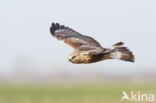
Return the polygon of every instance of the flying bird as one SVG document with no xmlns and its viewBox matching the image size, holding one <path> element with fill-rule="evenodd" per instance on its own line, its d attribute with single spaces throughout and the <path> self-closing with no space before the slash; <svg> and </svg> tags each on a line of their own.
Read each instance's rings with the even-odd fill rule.
<svg viewBox="0 0 156 103">
<path fill-rule="evenodd" d="M 68 27 L 63 25 L 61 25 L 58 23 L 52 23 L 51 28 L 50 26 L 50 31 L 52 35 L 53 36 L 59 40 L 62 41 L 70 46 L 74 49 L 74 52 L 70 54 L 68 58 L 70 62 L 77 64 L 85 63 L 84 64 L 92 63 L 108 59 L 117 59 L 132 62 L 134 62 L 134 58 L 133 54 L 128 48 L 123 46 L 124 43 L 123 42 L 119 42 L 111 46 L 113 47 L 109 48 L 103 48 L 96 40 L 91 37 L 84 35 L 83 35 Z"/>
</svg>

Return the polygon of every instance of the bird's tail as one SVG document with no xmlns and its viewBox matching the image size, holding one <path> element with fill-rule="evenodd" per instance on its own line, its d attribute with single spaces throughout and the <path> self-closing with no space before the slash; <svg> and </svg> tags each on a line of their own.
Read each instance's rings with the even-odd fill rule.
<svg viewBox="0 0 156 103">
<path fill-rule="evenodd" d="M 120 42 L 117 43 L 113 45 L 113 50 L 112 48 L 110 54 L 109 52 L 109 57 L 113 59 L 117 59 L 131 62 L 134 62 L 134 58 L 133 54 L 128 48 L 123 46 L 124 43 Z"/>
</svg>

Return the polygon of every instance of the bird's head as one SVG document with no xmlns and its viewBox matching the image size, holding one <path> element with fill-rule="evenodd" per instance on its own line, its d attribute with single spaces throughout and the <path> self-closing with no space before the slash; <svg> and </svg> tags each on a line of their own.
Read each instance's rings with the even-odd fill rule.
<svg viewBox="0 0 156 103">
<path fill-rule="evenodd" d="M 70 54 L 68 58 L 69 61 L 73 63 L 77 64 L 81 62 L 79 57 L 78 53 L 74 52 L 75 53 Z"/>
</svg>

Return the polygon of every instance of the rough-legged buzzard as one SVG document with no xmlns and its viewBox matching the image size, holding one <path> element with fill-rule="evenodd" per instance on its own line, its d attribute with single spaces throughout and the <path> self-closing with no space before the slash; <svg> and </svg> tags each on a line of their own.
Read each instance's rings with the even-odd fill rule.
<svg viewBox="0 0 156 103">
<path fill-rule="evenodd" d="M 68 58 L 70 62 L 79 64 L 82 63 L 91 63 L 100 61 L 108 59 L 117 59 L 132 62 L 134 62 L 134 57 L 131 51 L 127 48 L 122 45 L 125 43 L 119 42 L 117 43 L 112 46 L 112 48 L 104 48 L 94 39 L 88 36 L 83 35 L 77 32 L 70 28 L 63 25 L 61 25 L 57 23 L 52 23 L 51 28 L 50 26 L 50 31 L 52 35 L 53 36 L 57 38 L 58 40 L 62 41 L 67 44 L 74 48 L 74 52 L 70 54 Z"/>
</svg>

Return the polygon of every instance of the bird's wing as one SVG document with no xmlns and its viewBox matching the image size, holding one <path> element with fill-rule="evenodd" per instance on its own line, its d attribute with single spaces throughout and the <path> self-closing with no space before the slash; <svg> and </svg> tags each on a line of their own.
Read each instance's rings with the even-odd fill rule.
<svg viewBox="0 0 156 103">
<path fill-rule="evenodd" d="M 70 28 L 66 27 L 63 25 L 61 25 L 57 23 L 52 23 L 51 28 L 50 26 L 50 31 L 52 35 L 53 36 L 57 38 L 58 40 L 62 41 L 67 44 L 74 48 L 75 49 L 76 49 L 83 45 L 93 46 L 97 47 L 101 47 L 101 45 L 94 39 L 88 36 L 83 35 L 77 32 Z"/>
<path fill-rule="evenodd" d="M 88 54 L 93 55 L 104 54 L 106 50 L 106 49 L 101 47 L 97 47 L 85 45 L 81 46 L 77 49 L 77 50 L 81 52 L 81 54 Z"/>
</svg>

